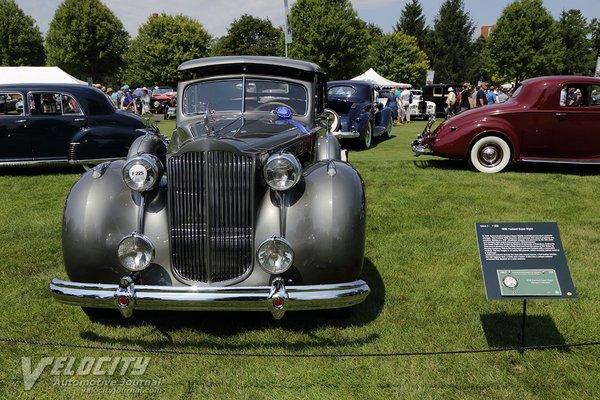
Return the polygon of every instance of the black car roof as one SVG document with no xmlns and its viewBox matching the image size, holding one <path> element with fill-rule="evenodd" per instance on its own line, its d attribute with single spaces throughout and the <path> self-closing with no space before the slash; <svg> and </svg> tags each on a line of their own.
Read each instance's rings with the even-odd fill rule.
<svg viewBox="0 0 600 400">
<path fill-rule="evenodd" d="M 292 78 L 307 80 L 312 80 L 315 74 L 324 74 L 319 66 L 310 62 L 277 57 L 255 56 L 224 56 L 222 57 L 209 57 L 187 61 L 183 63 L 178 67 L 178 71 L 192 73 L 195 78 L 213 75 L 220 75 L 250 73 L 267 75 L 286 76 Z"/>
<path fill-rule="evenodd" d="M 75 95 L 86 113 L 99 114 L 109 114 L 115 112 L 105 93 L 94 87 L 88 85 L 76 84 L 53 84 L 49 83 L 39 84 L 16 84 L 0 84 L 0 91 L 12 91 L 25 93 L 32 91 L 56 91 L 68 93 Z"/>
</svg>

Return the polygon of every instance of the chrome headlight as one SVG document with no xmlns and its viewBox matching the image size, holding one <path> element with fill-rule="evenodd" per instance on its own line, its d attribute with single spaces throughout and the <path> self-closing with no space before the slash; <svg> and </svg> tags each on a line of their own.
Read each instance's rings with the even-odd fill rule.
<svg viewBox="0 0 600 400">
<path fill-rule="evenodd" d="M 257 258 L 260 266 L 269 274 L 280 274 L 288 270 L 291 266 L 294 260 L 294 252 L 289 242 L 281 237 L 272 237 L 262 242 L 259 247 L 257 253 Z"/>
<path fill-rule="evenodd" d="M 132 190 L 140 192 L 151 190 L 160 179 L 163 173 L 163 165 L 157 157 L 151 154 L 147 154 L 143 153 L 129 158 L 124 165 L 122 171 L 122 177 L 126 185 Z"/>
<path fill-rule="evenodd" d="M 288 190 L 295 185 L 300 180 L 301 174 L 301 166 L 299 160 L 293 155 L 289 153 L 277 153 L 269 157 L 263 169 L 263 174 L 267 183 L 273 190 L 282 191 Z"/>
<path fill-rule="evenodd" d="M 118 246 L 118 258 L 123 267 L 131 271 L 140 271 L 146 268 L 154 259 L 155 250 L 153 245 L 149 238 L 144 235 L 135 232 L 130 235 L 123 238 Z"/>
</svg>

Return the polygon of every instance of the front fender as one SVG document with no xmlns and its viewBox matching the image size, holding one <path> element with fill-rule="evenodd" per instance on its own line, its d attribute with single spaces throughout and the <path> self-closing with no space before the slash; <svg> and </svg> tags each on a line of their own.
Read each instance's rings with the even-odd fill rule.
<svg viewBox="0 0 600 400">
<path fill-rule="evenodd" d="M 321 161 L 304 170 L 302 181 L 287 195 L 284 230 L 285 237 L 291 244 L 295 253 L 294 265 L 304 284 L 332 283 L 356 280 L 362 270 L 364 254 L 366 214 L 364 184 L 358 172 L 347 163 L 339 161 Z M 269 192 L 263 199 L 257 219 L 257 237 L 267 238 L 280 233 L 280 210 L 277 206 L 277 195 Z"/>
<path fill-rule="evenodd" d="M 112 283 L 118 282 L 120 278 L 131 273 L 119 264 L 117 256 L 117 248 L 122 238 L 138 229 L 138 206 L 142 196 L 132 192 L 124 183 L 121 177 L 121 172 L 124 161 L 120 160 L 107 165 L 105 172 L 99 177 L 94 177 L 94 171 L 89 171 L 81 176 L 71 189 L 67 198 L 64 211 L 62 238 L 64 263 L 67 274 L 71 280 L 81 282 Z M 168 239 L 166 207 L 166 195 L 163 190 L 157 189 L 148 195 L 146 202 L 145 225 L 144 233 L 152 238 L 157 248 L 155 263 L 168 266 Z"/>
<path fill-rule="evenodd" d="M 513 159 L 519 153 L 520 149 L 518 137 L 513 128 L 507 121 L 498 118 L 488 117 L 484 122 L 478 119 L 467 122 L 458 121 L 451 119 L 445 122 L 443 128 L 435 132 L 436 136 L 433 148 L 434 154 L 441 156 L 452 158 L 467 158 L 470 149 L 473 143 L 483 136 L 495 135 L 502 137 L 507 140 L 513 149 Z"/>
</svg>

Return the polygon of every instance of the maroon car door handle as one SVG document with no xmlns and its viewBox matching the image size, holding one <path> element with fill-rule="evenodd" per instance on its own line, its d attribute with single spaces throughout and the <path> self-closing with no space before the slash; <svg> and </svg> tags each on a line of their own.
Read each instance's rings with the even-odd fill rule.
<svg viewBox="0 0 600 400">
<path fill-rule="evenodd" d="M 562 112 L 558 112 L 557 111 L 556 116 L 562 117 L 567 115 L 567 113 Z"/>
</svg>

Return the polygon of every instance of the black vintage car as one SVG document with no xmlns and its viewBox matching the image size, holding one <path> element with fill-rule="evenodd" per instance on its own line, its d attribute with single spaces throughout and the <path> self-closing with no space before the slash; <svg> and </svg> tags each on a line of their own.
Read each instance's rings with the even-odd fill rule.
<svg viewBox="0 0 600 400">
<path fill-rule="evenodd" d="M 328 309 L 354 306 L 365 299 L 370 289 L 360 277 L 364 259 L 366 211 L 364 185 L 358 172 L 342 159 L 339 142 L 322 123 L 326 93 L 326 76 L 317 65 L 302 61 L 271 57 L 235 56 L 191 60 L 180 65 L 179 70 L 192 78 L 178 84 L 177 127 L 169 141 L 158 135 L 149 134 L 135 140 L 126 159 L 103 164 L 84 174 L 72 189 L 66 202 L 63 230 L 63 254 L 68 281 L 54 279 L 49 288 L 58 301 L 83 307 L 87 313 L 119 310 L 126 318 L 136 310 L 212 310 L 269 311 L 278 319 L 287 311 Z"/>
<path fill-rule="evenodd" d="M 94 87 L 75 84 L 0 84 L 0 166 L 19 166 L 43 164 L 79 164 L 87 167 L 104 161 L 125 157 L 134 140 L 145 133 L 144 124 L 139 117 L 125 112 L 116 110 L 105 94 Z"/>
<path fill-rule="evenodd" d="M 371 147 L 373 137 L 384 135 L 391 138 L 393 125 L 392 112 L 390 108 L 384 108 L 383 104 L 376 101 L 376 90 L 372 83 L 352 80 L 330 81 L 327 86 L 327 108 L 336 112 L 339 116 L 339 121 L 335 121 L 336 126 L 333 127 L 334 134 L 341 139 L 359 139 L 364 148 Z"/>
</svg>

